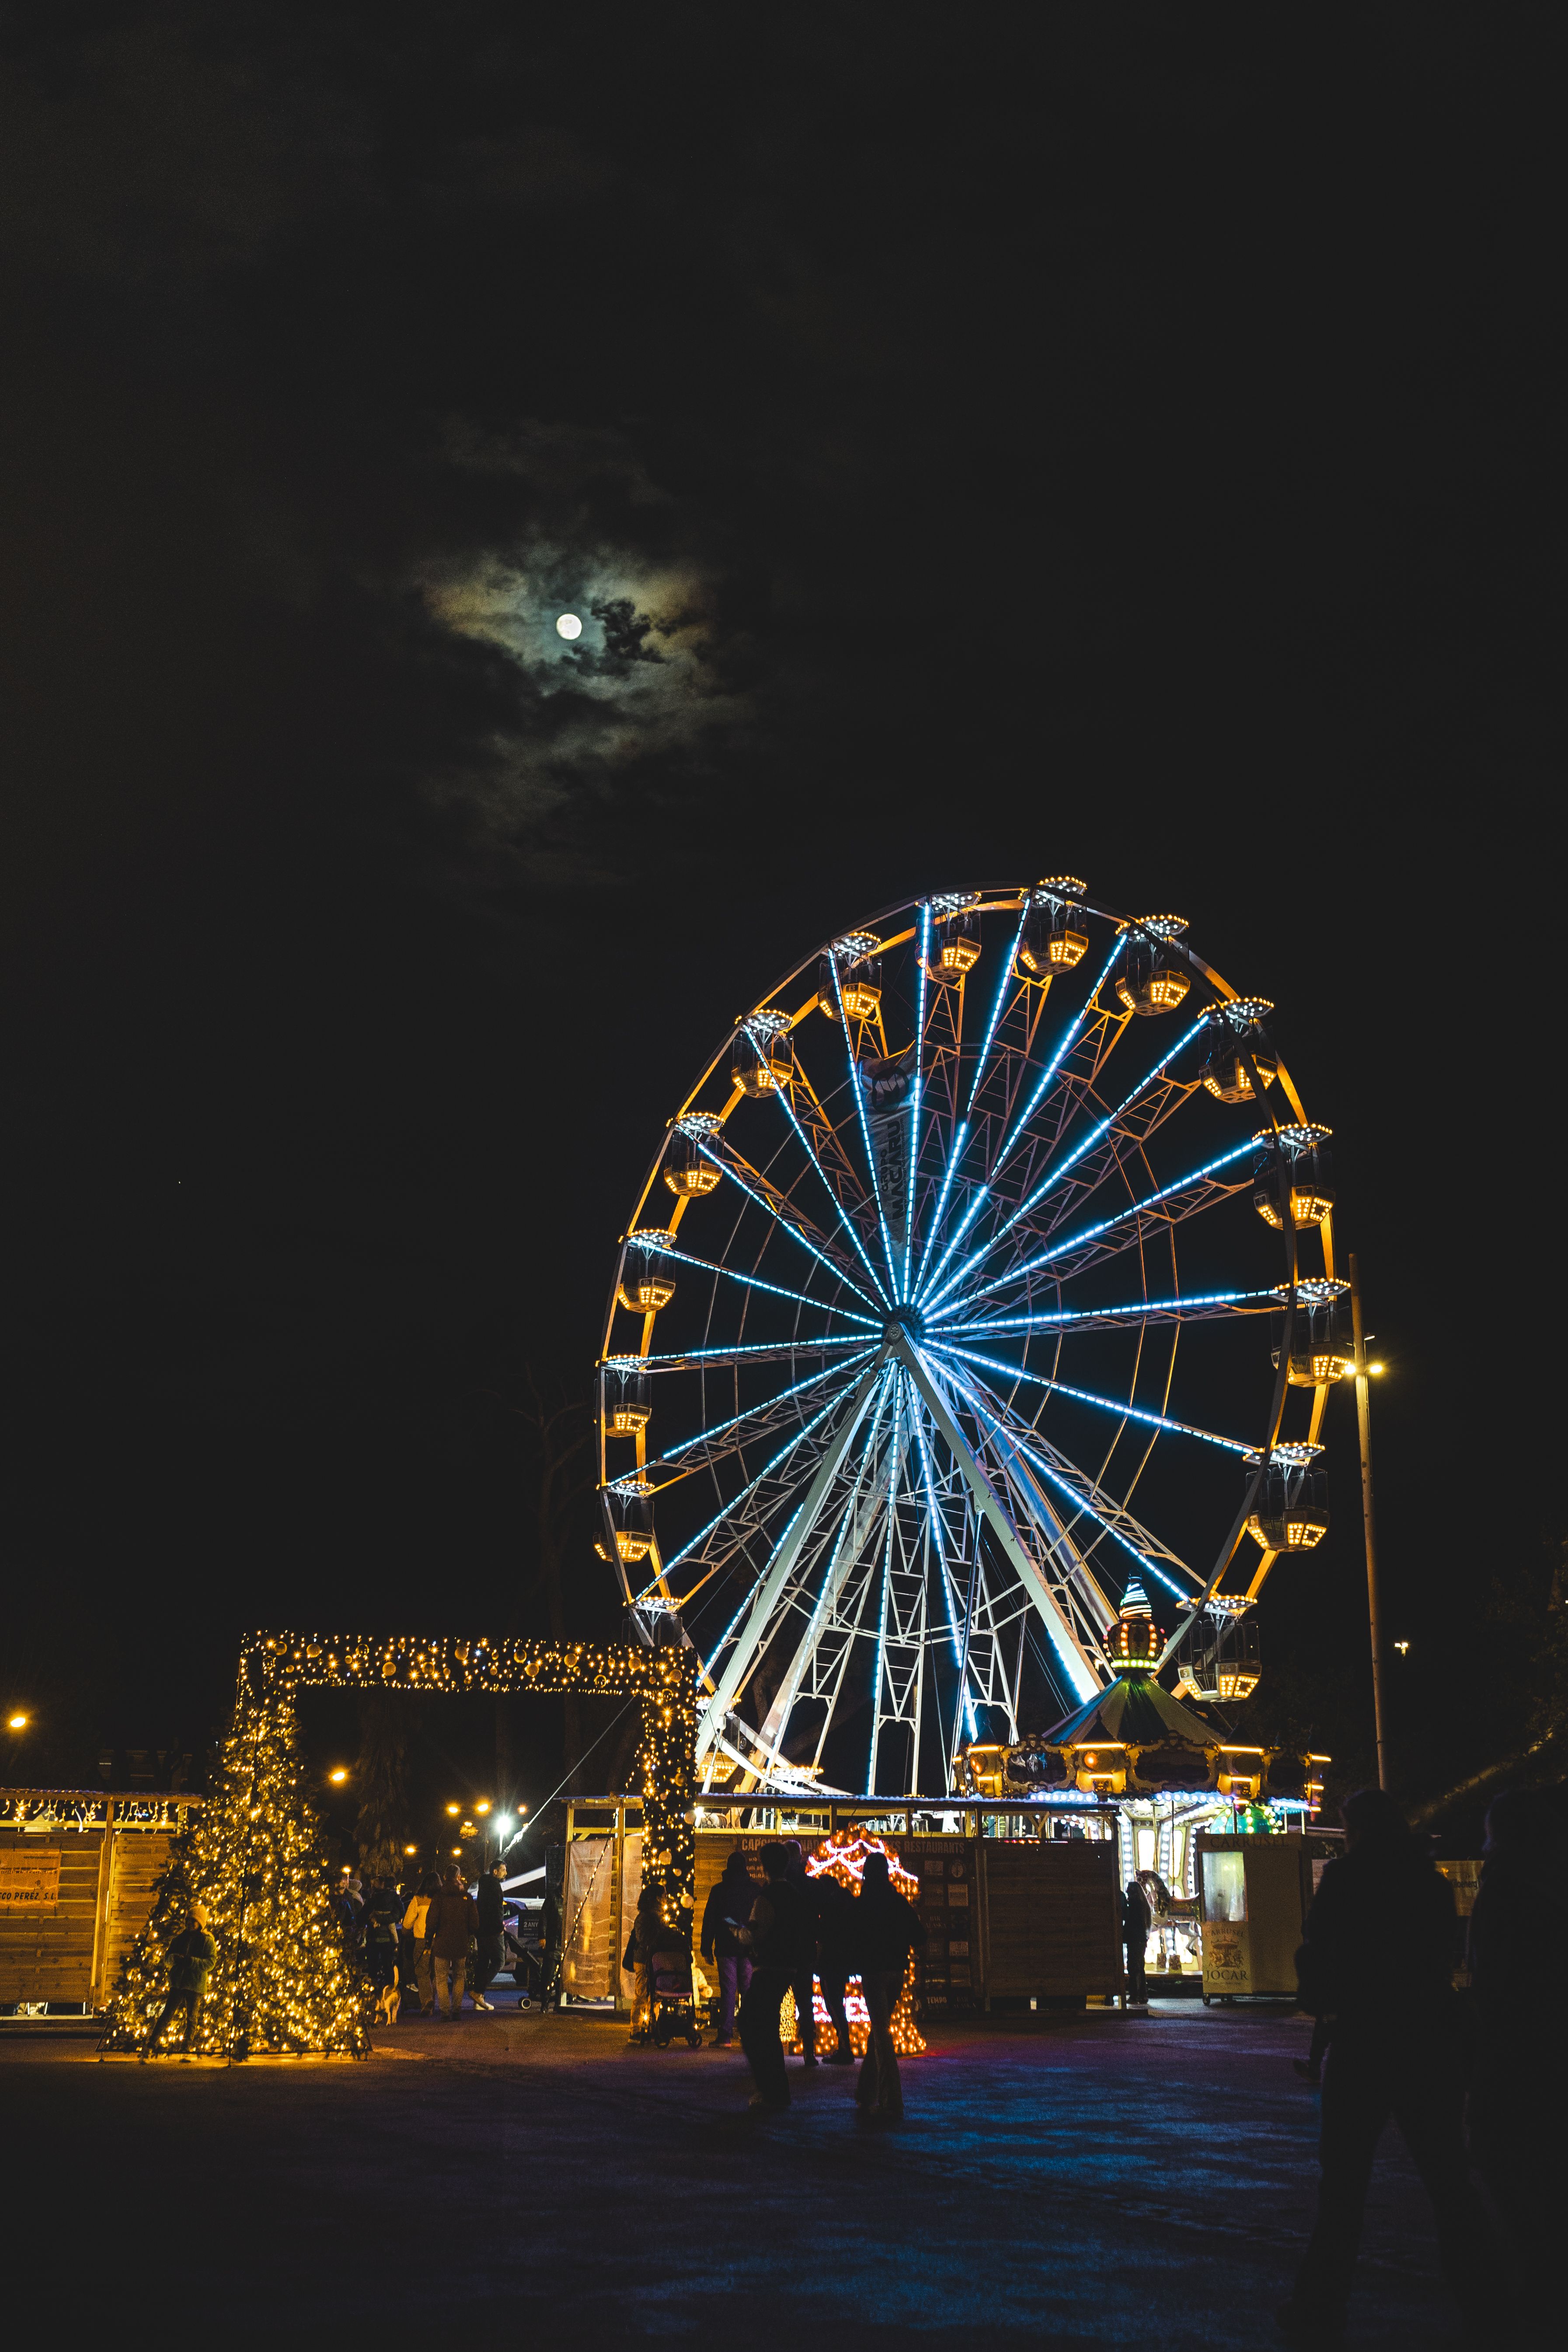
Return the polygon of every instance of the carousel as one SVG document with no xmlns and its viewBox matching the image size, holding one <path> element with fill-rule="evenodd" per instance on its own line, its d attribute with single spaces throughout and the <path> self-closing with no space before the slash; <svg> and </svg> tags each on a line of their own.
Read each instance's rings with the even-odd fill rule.
<svg viewBox="0 0 1568 2352">
<path fill-rule="evenodd" d="M 1177 1692 L 1204 1703 L 1202 1710 L 1164 1688 L 1156 1676 L 1165 1645 L 1142 1585 L 1135 1576 L 1128 1583 L 1110 1647 L 1117 1668 L 1114 1680 L 1042 1735 L 1010 1745 L 971 1746 L 961 1759 L 970 1787 L 979 1795 L 1037 1800 L 1047 1814 L 1078 1795 L 1110 1807 L 1122 1884 L 1136 1878 L 1148 1900 L 1152 1923 L 1148 1967 L 1169 1978 L 1201 1974 L 1200 1840 L 1304 1831 L 1317 1820 L 1326 1755 L 1236 1743 L 1213 1704 L 1217 1689 L 1196 1690 L 1190 1658 L 1178 1678 Z"/>
</svg>

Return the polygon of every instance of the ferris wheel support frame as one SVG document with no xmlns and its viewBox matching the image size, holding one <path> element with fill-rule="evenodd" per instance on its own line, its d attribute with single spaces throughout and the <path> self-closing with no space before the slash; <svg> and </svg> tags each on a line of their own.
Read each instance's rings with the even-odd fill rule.
<svg viewBox="0 0 1568 2352">
<path fill-rule="evenodd" d="M 716 1679 L 699 1722 L 698 1747 L 700 1755 L 725 1723 L 735 1695 L 753 1662 L 757 1644 L 755 1638 L 770 1620 L 794 1565 L 819 1516 L 822 1504 L 857 1434 L 892 1347 L 887 1338 L 852 1393 L 843 1423 L 828 1444 L 803 1503 L 781 1538 L 767 1573 L 754 1592 L 745 1625 L 736 1636 L 730 1658 Z"/>
<path fill-rule="evenodd" d="M 897 1347 L 906 1368 L 958 1465 L 978 1509 L 1035 1604 L 1079 1701 L 1086 1699 L 1102 1686 L 1073 1630 L 1031 1555 L 1019 1541 L 986 1474 L 965 1440 L 917 1346 L 902 1334 Z"/>
</svg>

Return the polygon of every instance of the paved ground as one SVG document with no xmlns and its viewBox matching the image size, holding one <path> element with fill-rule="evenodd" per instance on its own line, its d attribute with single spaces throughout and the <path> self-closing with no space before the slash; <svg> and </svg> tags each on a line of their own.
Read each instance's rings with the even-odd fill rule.
<svg viewBox="0 0 1568 2352">
<path fill-rule="evenodd" d="M 896 2137 L 858 2131 L 846 2072 L 790 2068 L 795 2104 L 785 2117 L 746 2115 L 748 2079 L 738 2053 L 631 2050 L 613 2025 L 517 2014 L 380 2032 L 376 2059 L 362 2064 L 215 2067 L 97 2063 L 91 2042 L 10 2029 L 0 2034 L 0 2091 L 12 2181 L 4 2208 L 13 2261 L 75 2329 L 147 2294 L 158 2339 L 183 2335 L 182 2308 L 201 2341 L 376 2340 L 378 2321 L 413 2324 L 411 2341 L 468 2341 L 464 2321 L 503 2327 L 501 2341 L 604 2347 L 647 2338 L 826 2352 L 831 2347 L 1145 2347 L 1165 2352 L 1267 2345 L 1311 2211 L 1315 2099 L 1290 2072 L 1309 2029 L 1284 2014 L 1169 2002 L 1146 2020 L 1110 2014 L 1052 2021 L 1037 2032 L 943 2027 L 905 2071 L 910 2122 Z M 1388 2347 L 1434 2347 L 1451 2339 L 1427 2209 L 1399 2143 L 1389 2137 L 1374 2183 L 1352 2341 Z"/>
</svg>

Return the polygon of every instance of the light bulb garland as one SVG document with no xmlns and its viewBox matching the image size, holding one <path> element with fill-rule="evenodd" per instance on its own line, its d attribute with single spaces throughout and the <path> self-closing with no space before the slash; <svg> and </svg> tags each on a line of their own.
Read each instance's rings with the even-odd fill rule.
<svg viewBox="0 0 1568 2352">
<path fill-rule="evenodd" d="M 491 1637 L 332 1635 L 258 1632 L 242 1647 L 235 1717 L 223 1751 L 218 1787 L 190 1829 L 175 1841 L 149 1920 L 123 1965 L 102 2047 L 106 2054 L 138 2053 L 147 2045 L 168 1989 L 168 1944 L 185 1926 L 191 1902 L 205 1906 L 218 1950 L 192 2049 L 196 2056 L 368 2055 L 373 1992 L 346 1951 L 324 1876 L 321 1824 L 308 1802 L 295 1727 L 294 1696 L 300 1687 L 377 1688 L 459 1694 L 559 1693 L 640 1698 L 642 1708 L 641 1776 L 645 1819 L 644 1884 L 658 1890 L 661 1922 L 689 1931 L 697 1854 L 692 1813 L 697 1716 L 695 1652 L 578 1642 L 558 1644 Z"/>
</svg>

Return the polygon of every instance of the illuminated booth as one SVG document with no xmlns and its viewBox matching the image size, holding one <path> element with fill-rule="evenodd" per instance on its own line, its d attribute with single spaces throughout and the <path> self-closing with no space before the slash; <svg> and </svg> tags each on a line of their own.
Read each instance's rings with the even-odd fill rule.
<svg viewBox="0 0 1568 2352">
<path fill-rule="evenodd" d="M 1237 1701 L 1248 1695 L 1258 1678 L 1257 1631 L 1245 1601 L 1219 1595 L 1198 1618 L 1177 1650 L 1177 1692 L 1168 1692 L 1154 1675 L 1164 1642 L 1140 1580 L 1131 1580 L 1107 1643 L 1120 1670 L 1113 1681 L 1043 1735 L 1003 1746 L 971 1746 L 962 1761 L 973 1786 L 997 1796 L 1028 1796 L 1044 1808 L 1092 1799 L 1109 1810 L 1114 1827 L 1119 1886 L 1136 1877 L 1149 1905 L 1152 1923 L 1146 1961 L 1151 1977 L 1194 1982 L 1206 1963 L 1201 1858 L 1206 1841 L 1224 1836 L 1247 1852 L 1258 1844 L 1301 1849 L 1303 1835 L 1315 1830 L 1325 1757 L 1244 1744 L 1186 1702 Z"/>
</svg>

